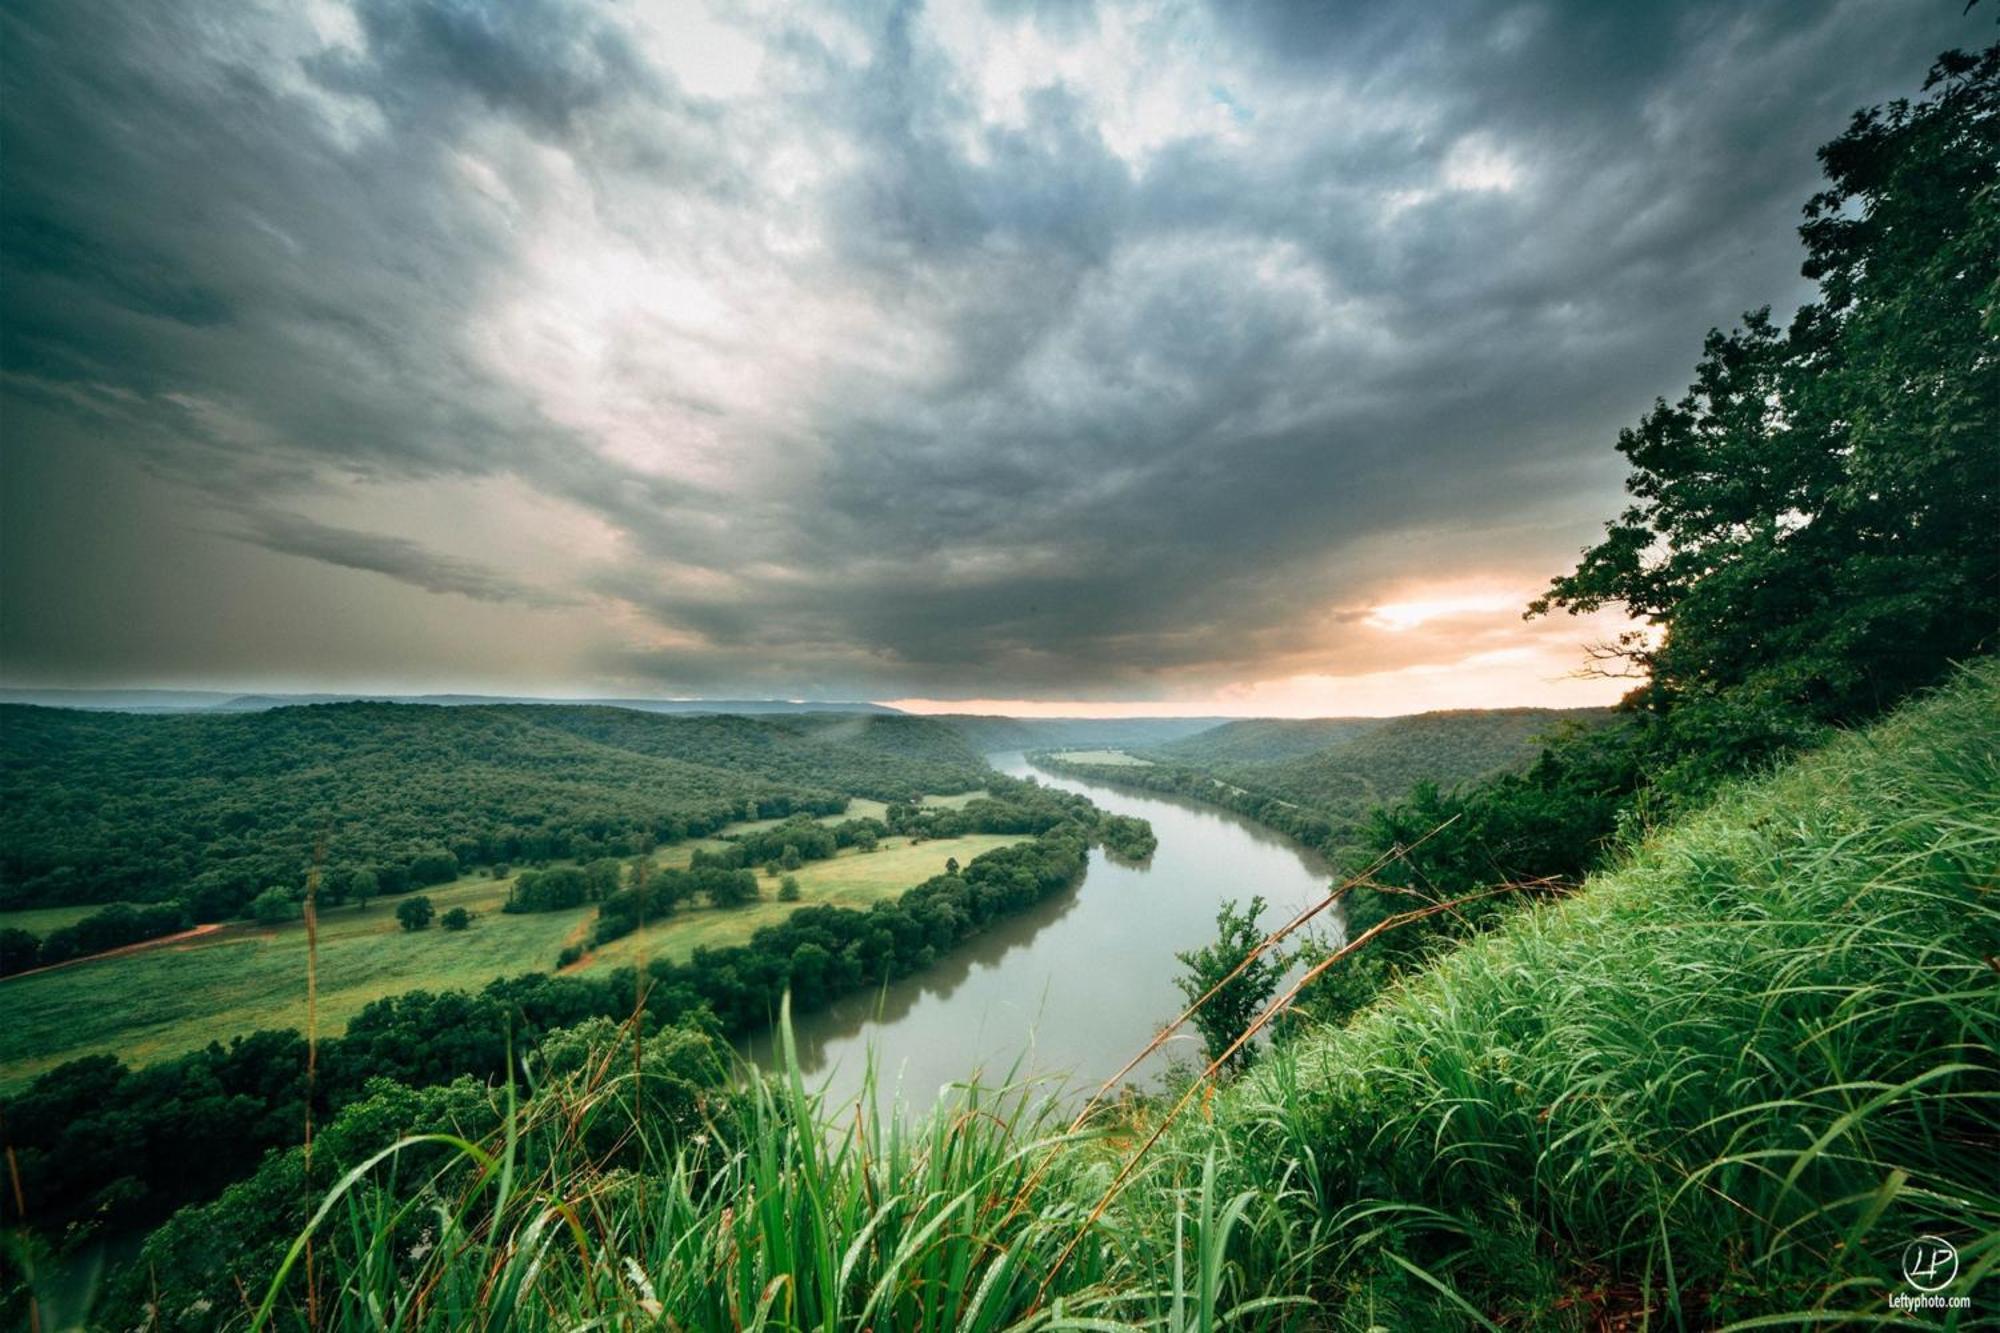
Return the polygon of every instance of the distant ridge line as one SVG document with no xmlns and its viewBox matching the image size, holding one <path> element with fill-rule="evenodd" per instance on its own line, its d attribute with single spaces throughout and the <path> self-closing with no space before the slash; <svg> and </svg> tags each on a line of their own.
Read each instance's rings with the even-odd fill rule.
<svg viewBox="0 0 2000 1333">
<path fill-rule="evenodd" d="M 655 699 L 604 697 L 568 698 L 520 695 L 349 693 L 234 693 L 222 691 L 155 689 L 0 689 L 0 703 L 131 713 L 210 713 L 267 711 L 275 708 L 338 703 L 393 703 L 449 707 L 528 705 L 616 707 L 645 712 L 691 714 L 749 714 L 844 713 L 904 715 L 902 710 L 869 701 L 762 699 Z"/>
</svg>

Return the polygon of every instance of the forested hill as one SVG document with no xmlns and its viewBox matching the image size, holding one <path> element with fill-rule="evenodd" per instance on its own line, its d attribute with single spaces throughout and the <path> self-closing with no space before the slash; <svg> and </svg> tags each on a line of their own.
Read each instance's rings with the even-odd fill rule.
<svg viewBox="0 0 2000 1333">
<path fill-rule="evenodd" d="M 1604 727 L 1615 715 L 1604 709 L 1517 709 L 1443 711 L 1385 719 L 1343 718 L 1235 722 L 1154 748 L 1131 750 L 1144 764 L 1099 765 L 1070 758 L 1059 751 L 1038 753 L 1038 761 L 1058 770 L 1113 783 L 1187 795 L 1239 811 L 1322 851 L 1339 852 L 1374 808 L 1406 797 L 1422 783 L 1446 789 L 1495 774 L 1526 769 L 1542 751 L 1544 741 L 1561 734 Z"/>
<path fill-rule="evenodd" d="M 1151 748 L 1147 757 L 1205 767 L 1278 761 L 1315 753 L 1351 740 L 1393 720 L 1382 718 L 1284 718 L 1237 720 Z"/>
<path fill-rule="evenodd" d="M 736 818 L 841 810 L 850 795 L 889 800 L 974 789 L 986 780 L 985 764 L 953 729 L 927 719 L 897 715 L 665 715 L 608 707 L 549 705 L 458 706 L 357 703 L 286 708 L 254 713 L 153 716 L 0 705 L 0 906 L 181 899 L 198 920 L 229 917 L 267 886 L 297 887 L 324 831 L 329 875 L 369 868 L 387 888 L 424 865 L 629 853 L 649 844 L 703 833 Z"/>
<path fill-rule="evenodd" d="M 0 704 L 30 704 L 52 707 L 146 713 L 167 712 L 238 712 L 329 703 L 403 703 L 446 706 L 490 706 L 508 704 L 548 704 L 578 706 L 611 706 L 652 712 L 692 714 L 900 713 L 898 709 L 874 702 L 767 699 L 665 699 L 608 697 L 566 698 L 456 694 L 395 695 L 339 693 L 302 694 L 286 693 L 246 694 L 207 690 L 149 689 L 0 688 Z"/>
<path fill-rule="evenodd" d="M 1504 769 L 1524 767 L 1539 753 L 1542 740 L 1566 725 L 1602 725 L 1612 714 L 1602 709 L 1564 710 L 1522 708 L 1435 712 L 1390 719 L 1373 726 L 1362 720 L 1347 721 L 1348 734 L 1307 752 L 1263 762 L 1216 762 L 1209 765 L 1222 780 L 1333 814 L 1359 814 L 1372 805 L 1402 797 L 1421 781 L 1447 787 Z"/>
<path fill-rule="evenodd" d="M 933 719 L 957 730 L 978 752 L 985 753 L 1051 748 L 1134 748 L 1155 746 L 1210 730 L 1227 721 L 1218 717 L 1060 718 L 1030 718 L 968 714 L 940 714 Z"/>
</svg>

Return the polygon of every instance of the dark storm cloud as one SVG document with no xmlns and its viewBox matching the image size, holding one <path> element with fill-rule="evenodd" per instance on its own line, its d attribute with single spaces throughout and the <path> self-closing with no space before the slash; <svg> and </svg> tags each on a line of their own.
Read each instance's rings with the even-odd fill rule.
<svg viewBox="0 0 2000 1333">
<path fill-rule="evenodd" d="M 438 103 L 471 94 L 494 112 L 520 118 L 540 133 L 557 139 L 568 137 L 580 115 L 601 108 L 635 89 L 656 84 L 624 35 L 599 16 L 560 0 L 521 0 L 503 5 L 457 2 L 404 4 L 393 0 L 365 0 L 354 8 L 366 38 L 365 50 L 353 57 L 335 53 L 307 61 L 308 68 L 329 87 L 369 99 L 421 133 L 433 122 Z"/>
<path fill-rule="evenodd" d="M 430 592 L 456 594 L 482 601 L 518 603 L 529 606 L 570 605 L 575 600 L 524 585 L 476 563 L 433 551 L 410 539 L 372 534 L 320 523 L 295 514 L 267 512 L 250 517 L 246 531 L 223 533 L 279 553 L 321 561 L 344 568 L 382 574 Z"/>
<path fill-rule="evenodd" d="M 1549 508 L 1551 488 L 1604 496 L 1609 435 L 1653 393 L 1674 391 L 1704 329 L 1757 302 L 1796 296 L 1790 226 L 1812 181 L 1811 147 L 1841 125 L 1849 104 L 1905 86 L 1950 28 L 1945 6 L 1912 25 L 1909 8 L 1685 7 L 1636 13 L 1585 4 L 1519 7 L 1487 15 L 1457 7 L 1291 7 L 1245 33 L 1259 80 L 1245 100 L 1280 100 L 1346 78 L 1363 124 L 1332 123 L 1249 159 L 1192 139 L 1090 197 L 1083 216 L 1116 219 L 1118 245 L 1170 247 L 1159 263 L 1106 261 L 1107 246 L 1044 226 L 1035 260 L 1053 274 L 1048 304 L 992 331 L 990 310 L 973 307 L 956 346 L 1004 345 L 950 383 L 952 416 L 896 405 L 854 425 L 833 473 L 825 534 L 901 562 L 972 540 L 1062 552 L 1082 587 L 1038 589 L 1026 578 L 964 595 L 989 635 L 928 634 L 940 610 L 927 597 L 894 601 L 907 614 L 877 633 L 965 688 L 999 652 L 998 678 L 1069 689 L 1137 665 L 1235 672 L 1307 643 L 1321 628 L 1296 610 L 1350 590 L 1337 557 L 1355 538 L 1429 530 L 1443 545 L 1411 561 L 1417 571 L 1491 559 L 1476 530 Z M 1423 190 L 1466 144 L 1509 155 L 1521 180 L 1511 188 L 1433 193 L 1384 216 L 1383 193 Z M 1290 247 L 1304 280 L 1245 286 L 1230 247 Z M 1022 349 L 1049 350 L 1067 340 L 1068 394 L 1021 373 Z M 1038 608 L 1030 642 L 1064 646 L 1042 666 L 1008 661 L 1022 605 Z M 959 179 L 927 170 L 939 207 L 900 210 L 958 219 Z M 1314 282 L 1359 322 L 1331 330 L 1298 288 Z M 1032 159 L 1015 163 L 1018 197 L 1035 198 L 1045 182 Z M 991 235 L 1013 241 L 1006 215 L 981 213 Z M 977 257 L 956 275 L 981 287 Z M 943 263 L 962 243 L 928 252 Z"/>
<path fill-rule="evenodd" d="M 547 474 L 558 488 L 601 494 L 619 483 L 466 348 L 465 324 L 513 251 L 512 219 L 455 173 L 455 153 L 483 132 L 485 115 L 515 116 L 540 135 L 557 135 L 574 112 L 638 90 L 630 58 L 577 7 L 378 6 L 358 16 L 363 48 L 329 47 L 290 28 L 286 13 L 197 4 L 147 11 L 69 3 L 9 8 L 5 109 L 7 128 L 4 354 L 13 393 L 67 408 L 139 452 L 164 477 L 242 506 L 308 492 L 328 473 L 390 481 L 438 475 Z"/>
<path fill-rule="evenodd" d="M 676 6 L 366 0 L 349 7 L 65 3 L 6 10 L 1 353 L 9 398 L 139 459 L 162 497 L 263 548 L 539 615 L 590 598 L 607 610 L 575 669 L 686 690 L 1140 694 L 1292 672 L 1379 668 L 1354 635 L 1359 606 L 1392 584 L 1552 569 L 1615 503 L 1614 429 L 1684 381 L 1705 328 L 1802 294 L 1791 227 L 1814 182 L 1813 152 L 1857 105 L 1914 90 L 1936 50 L 1989 39 L 1953 2 L 1789 4 L 1254 5 L 1143 14 L 1082 4 L 996 4 L 985 18 L 902 5 L 694 26 Z M 555 572 L 456 547 L 450 524 L 407 535 L 399 495 L 504 482 L 559 505 L 548 542 L 595 553 Z M 90 668 L 147 674 L 145 642 Z M 728 78 L 742 43 L 762 48 L 754 77 Z"/>
</svg>

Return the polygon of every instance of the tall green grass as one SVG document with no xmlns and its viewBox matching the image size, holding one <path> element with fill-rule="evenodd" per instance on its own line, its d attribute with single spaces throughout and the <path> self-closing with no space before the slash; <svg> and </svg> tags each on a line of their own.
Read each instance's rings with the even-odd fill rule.
<svg viewBox="0 0 2000 1333">
<path fill-rule="evenodd" d="M 1656 839 L 1568 901 L 1522 914 L 1399 987 L 1344 1028 L 1303 1039 L 1220 1101 L 1216 1122 L 1185 1134 L 1187 1156 L 1225 1146 L 1232 1188 L 1302 1188 L 1332 1231 L 1313 1288 L 1341 1327 L 1579 1327 L 1622 1316 L 1660 1328 L 1894 1323 L 1903 1246 L 1925 1232 L 1955 1241 L 1962 1266 L 1955 1293 L 1983 1291 L 1984 1310 L 1929 1316 L 1931 1328 L 2000 1317 L 2000 1068 L 2000 676 L 1988 665 L 1868 732 L 1847 737 L 1768 780 L 1745 785 Z"/>
<path fill-rule="evenodd" d="M 1077 1131 L 1036 1085 L 968 1088 L 915 1119 L 881 1109 L 871 1087 L 854 1106 L 829 1107 L 788 1070 L 647 1114 L 651 1058 L 628 1033 L 501 1107 L 493 1133 L 418 1136 L 360 1166 L 327 1195 L 281 1271 L 205 1317 L 240 1328 L 945 1330 L 1060 1329 L 1679 1329 L 1915 1325 L 1889 1307 L 1905 1242 L 1925 1232 L 1954 1240 L 1972 1310 L 1922 1315 L 1921 1326 L 1950 1329 L 2000 1317 L 2000 962 L 2000 671 L 1985 666 L 1870 732 L 1852 736 L 1659 835 L 1568 900 L 1523 911 L 1388 992 L 1347 1024 L 1286 1041 L 1236 1084 L 1204 1093 L 1155 1141 L 1159 1107 L 1138 1101 Z"/>
<path fill-rule="evenodd" d="M 1243 1192 L 1224 1197 L 1213 1160 L 1160 1217 L 1171 1243 L 1134 1245 L 1086 1215 L 1115 1150 L 1100 1137 L 1069 1131 L 1047 1089 L 1023 1082 L 988 1090 L 968 1085 L 916 1120 L 883 1111 L 872 1086 L 845 1108 L 830 1108 L 802 1082 L 787 1030 L 785 1071 L 708 1105 L 706 1125 L 692 1135 L 633 1114 L 650 1071 L 628 1031 L 571 1074 L 506 1107 L 497 1132 L 477 1139 L 449 1132 L 412 1135 L 357 1166 L 329 1193 L 266 1284 L 227 1310 L 207 1301 L 194 1313 L 245 1328 L 552 1329 L 584 1328 L 981 1330 L 1151 1327 L 1183 1331 L 1255 1326 L 1303 1301 L 1254 1289 L 1227 1253 L 1234 1240 L 1253 1236 L 1274 1202 Z"/>
</svg>

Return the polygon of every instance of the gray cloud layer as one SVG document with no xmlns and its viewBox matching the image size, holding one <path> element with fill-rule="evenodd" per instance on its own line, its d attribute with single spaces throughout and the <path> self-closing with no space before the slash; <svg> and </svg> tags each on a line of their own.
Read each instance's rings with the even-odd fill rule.
<svg viewBox="0 0 2000 1333">
<path fill-rule="evenodd" d="M 383 574 L 429 592 L 457 594 L 476 600 L 538 606 L 566 605 L 570 599 L 520 583 L 475 562 L 436 552 L 408 538 L 367 533 L 321 523 L 295 514 L 269 510 L 253 515 L 245 531 L 226 534 L 276 552 L 303 557 L 343 568 Z"/>
<path fill-rule="evenodd" d="M 10 514 L 84 503 L 76 474 L 106 449 L 188 533 L 220 531 L 265 551 L 520 610 L 521 635 L 573 635 L 566 675 L 682 691 L 1150 695 L 1306 672 L 1346 674 L 1418 659 L 1359 632 L 1359 608 L 1403 585 L 1538 580 L 1588 537 L 1616 494 L 1611 432 L 1684 378 L 1705 327 L 1801 293 L 1790 229 L 1814 178 L 1812 154 L 1856 105 L 1913 90 L 1935 51 L 1987 38 L 1955 3 L 1320 5 L 779 9 L 753 22 L 684 22 L 684 11 L 533 0 L 140 6 L 32 0 L 5 11 L 3 329 Z M 92 625 L 88 588 L 172 565 L 175 552 L 103 542 L 52 555 L 9 546 L 3 653 L 16 675 L 140 679 L 160 669 L 145 634 Z M 239 603 L 211 664 L 222 675 L 261 622 Z M 64 617 L 43 584 L 80 590 Z"/>
</svg>

